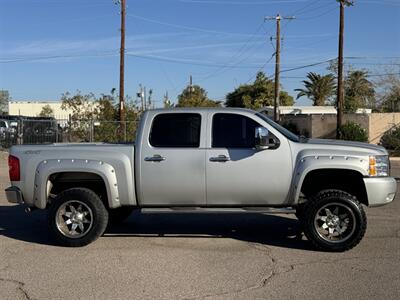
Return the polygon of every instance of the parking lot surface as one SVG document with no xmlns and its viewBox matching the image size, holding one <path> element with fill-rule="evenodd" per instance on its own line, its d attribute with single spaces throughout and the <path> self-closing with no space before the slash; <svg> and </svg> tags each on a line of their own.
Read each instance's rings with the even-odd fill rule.
<svg viewBox="0 0 400 300">
<path fill-rule="evenodd" d="M 208 214 L 196 215 L 180 214 L 142 215 L 135 213 L 122 225 L 108 229 L 105 235 L 94 243 L 84 248 L 64 248 L 53 245 L 47 233 L 46 212 L 38 210 L 26 215 L 23 207 L 7 204 L 3 189 L 9 185 L 6 155 L 0 151 L 0 299 L 235 299 L 400 299 L 400 200 L 398 196 L 392 204 L 379 208 L 367 209 L 368 221 L 367 233 L 361 244 L 352 250 L 344 253 L 326 253 L 315 251 L 301 233 L 300 225 L 295 217 L 284 215 L 226 215 Z M 400 162 L 393 162 L 393 175 L 400 176 Z"/>
</svg>

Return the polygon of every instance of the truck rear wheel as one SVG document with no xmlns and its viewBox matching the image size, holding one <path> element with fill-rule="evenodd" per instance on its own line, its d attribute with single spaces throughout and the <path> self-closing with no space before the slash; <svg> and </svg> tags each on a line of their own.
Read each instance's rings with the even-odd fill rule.
<svg viewBox="0 0 400 300">
<path fill-rule="evenodd" d="M 94 241 L 103 234 L 107 226 L 108 220 L 108 212 L 98 195 L 91 190 L 84 188 L 72 188 L 62 192 L 53 200 L 48 212 L 48 222 L 51 234 L 55 241 L 62 246 L 75 247 L 84 246 Z"/>
<path fill-rule="evenodd" d="M 318 193 L 307 202 L 304 207 L 301 220 L 304 228 L 304 232 L 306 236 L 316 248 L 326 251 L 334 251 L 339 252 L 349 250 L 358 244 L 366 233 L 367 223 L 366 215 L 362 206 L 355 197 L 341 190 L 325 190 Z"/>
</svg>

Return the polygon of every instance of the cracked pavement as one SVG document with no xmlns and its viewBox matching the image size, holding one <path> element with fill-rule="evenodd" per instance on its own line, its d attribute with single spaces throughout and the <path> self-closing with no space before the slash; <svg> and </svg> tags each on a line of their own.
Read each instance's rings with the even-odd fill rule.
<svg viewBox="0 0 400 300">
<path fill-rule="evenodd" d="M 392 204 L 379 208 L 367 209 L 368 223 L 367 233 L 361 244 L 352 250 L 344 253 L 326 253 L 315 251 L 301 234 L 298 221 L 293 216 L 231 215 L 206 214 L 202 215 L 140 215 L 135 213 L 122 225 L 108 229 L 105 235 L 94 243 L 84 248 L 65 248 L 54 246 L 48 236 L 45 211 L 36 211 L 27 215 L 22 208 L 7 203 L 3 191 L 8 184 L 5 155 L 0 153 L 0 262 L 0 299 L 68 299 L 72 298 L 87 299 L 291 299 L 340 299 L 344 298 L 361 299 L 400 299 L 400 204 L 398 196 Z M 393 175 L 400 176 L 400 162 L 393 162 Z"/>
</svg>

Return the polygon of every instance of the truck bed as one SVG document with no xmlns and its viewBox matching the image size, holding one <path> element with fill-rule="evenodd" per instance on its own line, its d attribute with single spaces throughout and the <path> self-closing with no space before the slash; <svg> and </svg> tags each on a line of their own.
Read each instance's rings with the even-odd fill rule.
<svg viewBox="0 0 400 300">
<path fill-rule="evenodd" d="M 111 207 L 130 205 L 136 205 L 136 197 L 135 184 L 134 165 L 133 166 L 135 149 L 135 145 L 117 144 L 85 143 L 78 144 L 60 144 L 38 145 L 27 145 L 15 146 L 11 148 L 10 154 L 20 159 L 21 173 L 21 180 L 12 184 L 18 187 L 24 196 L 24 201 L 27 205 L 42 207 L 38 203 L 48 199 L 35 199 L 40 193 L 36 192 L 35 181 L 38 181 L 38 176 L 44 176 L 51 175 L 52 169 L 61 168 L 65 172 L 92 172 L 102 177 L 106 176 L 110 182 L 104 181 L 109 185 L 108 190 L 110 196 L 114 197 L 114 199 L 108 199 L 112 202 L 116 200 L 118 202 L 112 204 Z"/>
</svg>

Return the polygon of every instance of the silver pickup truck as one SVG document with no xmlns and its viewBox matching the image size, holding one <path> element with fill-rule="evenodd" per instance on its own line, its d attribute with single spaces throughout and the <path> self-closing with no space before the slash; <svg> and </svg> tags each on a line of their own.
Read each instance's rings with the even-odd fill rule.
<svg viewBox="0 0 400 300">
<path fill-rule="evenodd" d="M 395 179 L 389 176 L 390 166 L 387 152 L 383 147 L 362 143 L 300 138 L 272 121 L 264 115 L 250 110 L 221 108 L 217 109 L 187 109 L 153 110 L 144 113 L 137 133 L 135 145 L 111 144 L 56 144 L 41 146 L 16 146 L 11 148 L 9 159 L 9 173 L 12 186 L 6 189 L 8 202 L 27 204 L 28 210 L 36 208 L 48 209 L 48 222 L 51 234 L 59 244 L 67 246 L 80 246 L 87 245 L 102 235 L 110 222 L 120 222 L 129 216 L 133 209 L 155 212 L 279 213 L 292 212 L 298 217 L 306 236 L 316 248 L 329 251 L 345 251 L 358 244 L 366 232 L 367 222 L 363 206 L 374 207 L 390 203 L 395 197 L 397 186 Z"/>
</svg>

